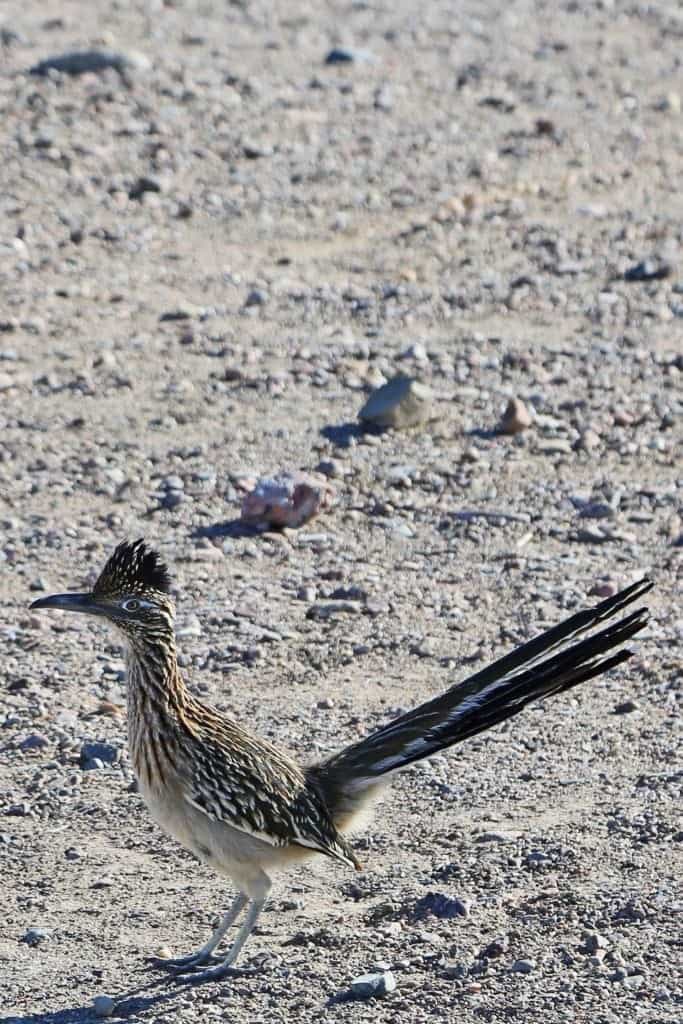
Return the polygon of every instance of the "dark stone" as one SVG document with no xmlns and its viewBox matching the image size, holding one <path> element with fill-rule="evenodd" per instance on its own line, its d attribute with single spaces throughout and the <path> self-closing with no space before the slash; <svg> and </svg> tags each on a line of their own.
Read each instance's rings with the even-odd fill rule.
<svg viewBox="0 0 683 1024">
<path fill-rule="evenodd" d="M 653 260 L 644 260 L 629 268 L 624 273 L 624 281 L 629 282 L 637 282 L 666 279 L 671 275 L 672 271 L 671 265 L 666 263 Z"/>
<path fill-rule="evenodd" d="M 100 742 L 87 742 L 82 744 L 80 756 L 82 770 L 91 770 L 107 764 L 114 764 L 119 760 L 120 752 L 118 748 L 111 744 Z"/>
<path fill-rule="evenodd" d="M 35 65 L 30 70 L 31 74 L 45 77 L 51 70 L 75 76 L 90 72 L 101 72 L 112 68 L 121 74 L 128 66 L 128 61 L 123 55 L 118 53 L 98 50 L 90 50 L 86 51 L 74 51 L 49 57 Z"/>
<path fill-rule="evenodd" d="M 468 909 L 465 903 L 459 899 L 450 897 L 445 894 L 436 892 L 430 892 L 416 903 L 412 916 L 419 919 L 432 915 L 442 919 L 449 919 L 468 916 Z"/>
</svg>

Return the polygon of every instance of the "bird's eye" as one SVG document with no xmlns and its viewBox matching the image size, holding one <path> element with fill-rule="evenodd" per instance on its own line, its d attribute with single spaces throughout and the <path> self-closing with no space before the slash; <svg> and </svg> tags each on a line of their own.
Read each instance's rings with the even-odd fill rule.
<svg viewBox="0 0 683 1024">
<path fill-rule="evenodd" d="M 137 599 L 130 599 L 124 602 L 123 602 L 121 607 L 126 611 L 130 611 L 130 612 L 138 610 L 141 606 L 141 602 Z"/>
</svg>

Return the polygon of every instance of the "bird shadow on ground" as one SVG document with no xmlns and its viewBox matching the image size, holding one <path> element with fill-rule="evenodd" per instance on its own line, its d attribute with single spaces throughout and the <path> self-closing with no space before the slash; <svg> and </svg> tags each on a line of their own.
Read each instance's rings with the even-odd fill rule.
<svg viewBox="0 0 683 1024">
<path fill-rule="evenodd" d="M 178 997 L 185 988 L 179 988 L 172 978 L 164 977 L 144 983 L 117 997 L 112 997 L 115 1004 L 113 1015 L 116 1019 L 126 1018 L 139 1019 L 144 1013 Z M 32 1013 L 19 1016 L 0 1017 L 0 1024 L 87 1024 L 103 1019 L 96 1014 L 93 1005 L 77 1006 L 61 1010 Z"/>
</svg>

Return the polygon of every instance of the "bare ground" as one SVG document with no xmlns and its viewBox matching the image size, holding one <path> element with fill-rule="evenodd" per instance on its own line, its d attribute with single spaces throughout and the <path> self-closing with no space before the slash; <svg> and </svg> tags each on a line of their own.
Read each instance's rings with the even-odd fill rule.
<svg viewBox="0 0 683 1024">
<path fill-rule="evenodd" d="M 91 1020 L 94 996 L 111 995 L 116 1019 L 277 1021 L 644 1021 L 680 1021 L 680 726 L 681 382 L 683 367 L 681 20 L 678 5 L 514 2 L 365 4 L 135 2 L 124 4 L 5 1 L 0 10 L 0 332 L 0 645 L 3 665 L 0 746 L 0 1012 L 2 1020 L 63 1024 Z M 120 538 L 143 535 L 158 545 L 175 573 L 184 664 L 193 687 L 306 761 L 353 738 L 604 591 L 651 573 L 653 624 L 627 666 L 401 777 L 356 846 L 367 870 L 355 877 L 322 860 L 282 878 L 243 963 L 261 968 L 253 976 L 195 989 L 179 987 L 144 961 L 162 946 L 181 953 L 200 945 L 230 890 L 155 828 L 135 794 L 125 744 L 121 648 L 98 624 L 35 616 L 26 607 L 40 592 L 84 586 Z M 301 531 L 250 537 L 236 527 L 243 478 L 282 467 L 313 468 L 322 462 L 339 492 L 336 509 Z M 435 389 L 435 418 L 418 431 L 364 436 L 355 417 L 370 388 L 401 369 Z M 93 47 L 130 56 L 130 67 L 77 74 L 28 75 L 44 58 Z M 382 1001 L 345 1000 L 350 980 L 388 964 L 398 988 Z M 532 428 L 513 439 L 492 431 L 510 396 L 519 396 L 536 415 Z M 465 900 L 467 917 L 416 919 L 415 906 L 430 891 Z M 355 588 L 359 613 L 321 620 L 308 612 L 340 588 Z M 96 740 L 111 745 L 113 763 L 83 771 L 82 745 Z M 328 52 L 350 46 L 352 61 L 326 65 Z"/>
</svg>

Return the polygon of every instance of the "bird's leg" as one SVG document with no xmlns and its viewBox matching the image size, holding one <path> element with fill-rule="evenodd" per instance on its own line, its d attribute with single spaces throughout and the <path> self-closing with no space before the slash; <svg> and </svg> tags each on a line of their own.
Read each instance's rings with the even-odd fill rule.
<svg viewBox="0 0 683 1024">
<path fill-rule="evenodd" d="M 252 899 L 245 920 L 236 937 L 225 959 L 219 964 L 200 971 L 196 971 L 186 975 L 182 974 L 178 976 L 178 980 L 193 983 L 197 983 L 210 980 L 218 980 L 232 974 L 236 975 L 252 972 L 234 969 L 233 965 L 252 931 L 265 904 L 266 896 Z"/>
<path fill-rule="evenodd" d="M 245 894 L 239 893 L 229 909 L 222 918 L 209 940 L 204 946 L 194 953 L 184 957 L 169 959 L 155 958 L 154 962 L 155 966 L 165 967 L 172 970 L 177 969 L 186 970 L 207 963 L 215 949 L 221 941 L 227 931 L 237 918 L 249 901 Z"/>
</svg>

